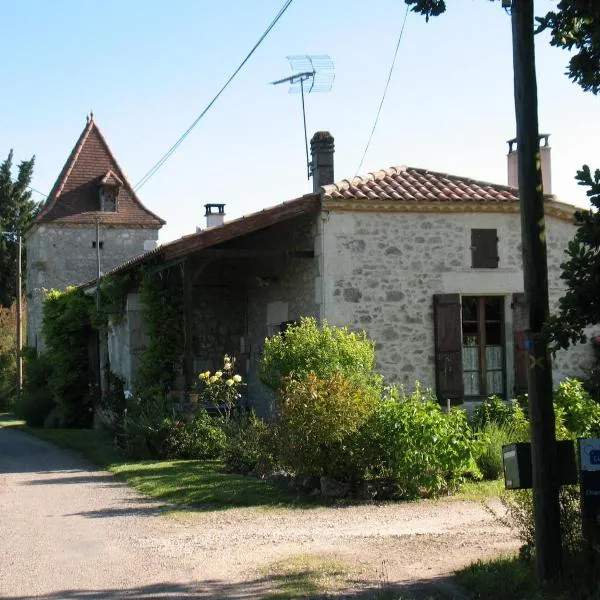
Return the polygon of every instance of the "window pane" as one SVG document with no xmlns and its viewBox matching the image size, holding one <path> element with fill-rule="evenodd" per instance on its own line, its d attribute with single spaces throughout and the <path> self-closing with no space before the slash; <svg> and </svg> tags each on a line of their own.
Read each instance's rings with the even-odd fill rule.
<svg viewBox="0 0 600 600">
<path fill-rule="evenodd" d="M 487 370 L 487 391 L 488 395 L 502 395 L 504 391 L 503 386 L 503 371 L 493 371 Z"/>
<path fill-rule="evenodd" d="M 502 361 L 502 346 L 486 346 L 486 362 L 488 370 L 501 370 L 503 366 Z"/>
<path fill-rule="evenodd" d="M 502 317 L 502 296 L 490 296 L 485 298 L 485 321 L 501 321 Z"/>
<path fill-rule="evenodd" d="M 477 322 L 477 297 L 467 297 L 462 297 L 462 318 L 463 322 Z"/>
<path fill-rule="evenodd" d="M 465 396 L 475 396 L 480 394 L 479 385 L 479 374 L 476 372 L 464 372 L 463 375 L 464 386 L 464 390 Z"/>
<path fill-rule="evenodd" d="M 468 371 L 479 371 L 479 347 L 463 347 L 463 370 Z"/>
</svg>

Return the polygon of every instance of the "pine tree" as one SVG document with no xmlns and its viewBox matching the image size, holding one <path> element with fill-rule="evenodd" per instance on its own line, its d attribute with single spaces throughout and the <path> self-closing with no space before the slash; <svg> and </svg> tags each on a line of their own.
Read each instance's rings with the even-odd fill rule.
<svg viewBox="0 0 600 600">
<path fill-rule="evenodd" d="M 20 163 L 16 180 L 12 179 L 13 157 L 13 151 L 10 150 L 7 159 L 0 164 L 0 233 L 0 277 L 0 306 L 9 307 L 16 298 L 17 255 L 18 249 L 17 238 L 29 225 L 37 213 L 39 207 L 37 203 L 31 199 L 31 192 L 29 188 L 32 179 L 35 157 Z M 23 267 L 27 263 L 23 255 Z"/>
</svg>

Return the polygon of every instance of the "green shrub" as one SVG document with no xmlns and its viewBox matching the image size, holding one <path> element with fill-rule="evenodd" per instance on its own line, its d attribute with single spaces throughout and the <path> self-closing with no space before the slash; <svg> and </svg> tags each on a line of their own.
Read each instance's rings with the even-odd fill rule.
<svg viewBox="0 0 600 600">
<path fill-rule="evenodd" d="M 37 355 L 34 350 L 26 348 L 24 352 L 24 389 L 20 396 L 16 398 L 14 408 L 15 414 L 22 419 L 31 427 L 43 427 L 45 420 L 56 405 L 54 401 L 52 392 L 49 386 L 49 380 L 52 370 L 52 366 L 46 354 Z"/>
<path fill-rule="evenodd" d="M 170 405 L 160 393 L 152 394 L 148 393 L 143 395 L 136 394 L 128 400 L 123 416 L 122 431 L 118 439 L 119 443 L 130 458 L 159 458 L 163 456 L 165 444 L 171 432 L 174 419 L 173 412 Z"/>
<path fill-rule="evenodd" d="M 470 419 L 472 427 L 477 431 L 481 430 L 489 423 L 494 423 L 501 426 L 518 427 L 527 422 L 527 418 L 523 409 L 517 400 L 511 400 L 508 404 L 496 395 L 483 400 L 475 409 Z"/>
<path fill-rule="evenodd" d="M 555 405 L 555 409 L 560 409 L 564 417 L 564 423 L 574 438 L 583 437 L 598 437 L 600 434 L 600 404 L 594 401 L 590 395 L 585 389 L 584 384 L 579 380 L 572 378 L 567 378 L 561 382 L 555 391 L 553 397 Z"/>
<path fill-rule="evenodd" d="M 227 442 L 224 454 L 225 468 L 231 472 L 245 474 L 252 472 L 259 474 L 265 474 L 272 469 L 275 463 L 276 438 L 277 430 L 275 425 L 267 423 L 257 417 L 254 413 L 250 414 L 233 422 L 226 428 L 227 436 Z"/>
<path fill-rule="evenodd" d="M 284 378 L 292 377 L 300 381 L 311 373 L 321 380 L 331 379 L 337 372 L 378 396 L 381 390 L 382 378 L 375 371 L 375 356 L 374 343 L 368 339 L 366 333 L 354 333 L 345 328 L 330 327 L 326 322 L 320 327 L 314 318 L 305 317 L 296 325 L 291 326 L 285 331 L 266 340 L 260 369 L 261 380 L 274 391 L 279 390 Z"/>
<path fill-rule="evenodd" d="M 355 381 L 346 377 L 339 372 L 327 378 L 321 378 L 314 373 L 310 372 L 301 379 L 285 378 L 280 394 L 281 398 L 279 435 L 280 437 L 279 454 L 283 464 L 299 475 L 319 476 L 326 475 L 341 479 L 353 478 L 354 474 L 348 471 L 353 440 L 374 410 L 375 402 L 371 394 Z"/>
<path fill-rule="evenodd" d="M 235 373 L 235 358 L 225 354 L 223 361 L 223 367 L 213 373 L 206 371 L 199 374 L 197 386 L 198 400 L 202 405 L 210 407 L 217 410 L 222 418 L 227 422 L 241 409 L 242 389 L 245 385 L 242 381 L 241 375 Z"/>
<path fill-rule="evenodd" d="M 203 409 L 199 409 L 192 421 L 178 420 L 168 421 L 169 431 L 161 451 L 160 458 L 193 459 L 212 459 L 221 457 L 227 442 L 226 434 L 219 425 L 219 421 L 213 418 Z"/>
<path fill-rule="evenodd" d="M 415 391 L 408 396 L 402 390 L 397 400 L 385 400 L 378 405 L 362 435 L 361 447 L 370 477 L 394 480 L 398 486 L 400 496 L 406 498 L 435 495 L 454 490 L 466 476 L 480 477 L 474 458 L 477 441 L 468 423 L 466 414 L 460 409 L 445 413 L 428 390 L 424 390 L 417 384 Z"/>
<path fill-rule="evenodd" d="M 524 419 L 524 428 L 520 428 L 510 424 L 499 424 L 494 421 L 487 422 L 477 433 L 479 441 L 475 456 L 478 467 L 482 474 L 484 479 L 489 480 L 498 479 L 503 472 L 503 466 L 502 447 L 505 445 L 528 439 L 528 423 Z M 524 437 L 523 432 L 524 430 L 526 434 Z"/>
<path fill-rule="evenodd" d="M 0 352 L 0 410 L 9 410 L 17 393 L 16 376 L 16 367 L 15 352 L 14 351 Z"/>
<path fill-rule="evenodd" d="M 532 490 L 515 490 L 505 493 L 502 497 L 502 501 L 507 509 L 506 524 L 514 529 L 523 544 L 521 555 L 529 559 L 533 554 L 535 546 L 535 529 L 533 507 L 533 497 Z M 559 492 L 561 537 L 563 550 L 569 554 L 575 554 L 581 550 L 582 543 L 580 507 L 580 494 L 578 486 L 561 486 Z"/>
</svg>

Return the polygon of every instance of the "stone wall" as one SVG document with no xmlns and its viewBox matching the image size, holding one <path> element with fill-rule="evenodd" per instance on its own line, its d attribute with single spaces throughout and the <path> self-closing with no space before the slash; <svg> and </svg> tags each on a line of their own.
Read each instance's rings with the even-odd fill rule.
<svg viewBox="0 0 600 600">
<path fill-rule="evenodd" d="M 378 366 L 388 381 L 412 386 L 417 379 L 430 387 L 435 388 L 433 309 L 433 295 L 439 293 L 456 293 L 474 295 L 505 295 L 507 390 L 513 390 L 513 354 L 511 294 L 523 291 L 523 277 L 521 265 L 520 218 L 518 214 L 453 213 L 435 214 L 346 212 L 329 212 L 321 222 L 324 247 L 322 315 L 332 324 L 365 330 L 376 341 Z M 567 242 L 574 234 L 574 225 L 547 216 L 550 291 L 552 307 L 556 305 L 561 293 L 560 268 Z M 496 228 L 498 233 L 499 265 L 497 269 L 471 269 L 471 228 Z M 591 349 L 585 347 L 558 354 L 554 373 L 556 380 L 568 375 L 582 375 Z"/>
<path fill-rule="evenodd" d="M 92 246 L 96 240 L 96 226 L 58 226 L 45 224 L 36 227 L 26 240 L 27 254 L 28 332 L 27 344 L 42 349 L 41 330 L 43 300 L 47 291 L 87 282 L 96 278 L 96 248 Z M 106 272 L 127 260 L 144 252 L 146 242 L 158 240 L 158 230 L 141 228 L 129 229 L 103 226 L 100 230 L 100 240 L 103 246 L 100 251 L 101 271 Z"/>
</svg>

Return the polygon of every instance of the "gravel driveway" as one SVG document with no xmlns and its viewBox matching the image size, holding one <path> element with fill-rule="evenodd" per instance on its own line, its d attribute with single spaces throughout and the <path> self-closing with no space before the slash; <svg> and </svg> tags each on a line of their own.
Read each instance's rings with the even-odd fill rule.
<svg viewBox="0 0 600 600">
<path fill-rule="evenodd" d="M 500 507 L 492 504 L 491 511 L 475 503 L 450 501 L 305 509 L 237 509 L 217 511 L 172 512 L 169 506 L 144 498 L 109 474 L 52 445 L 9 428 L 0 428 L 0 597 L 13 599 L 34 598 L 236 598 L 255 599 L 263 597 L 275 585 L 268 566 L 292 556 L 313 555 L 350 564 L 355 575 L 347 597 L 372 598 L 384 583 L 397 584 L 403 591 L 415 580 L 438 578 L 476 559 L 513 551 L 519 546 L 512 534 L 501 525 L 492 513 Z"/>
</svg>

